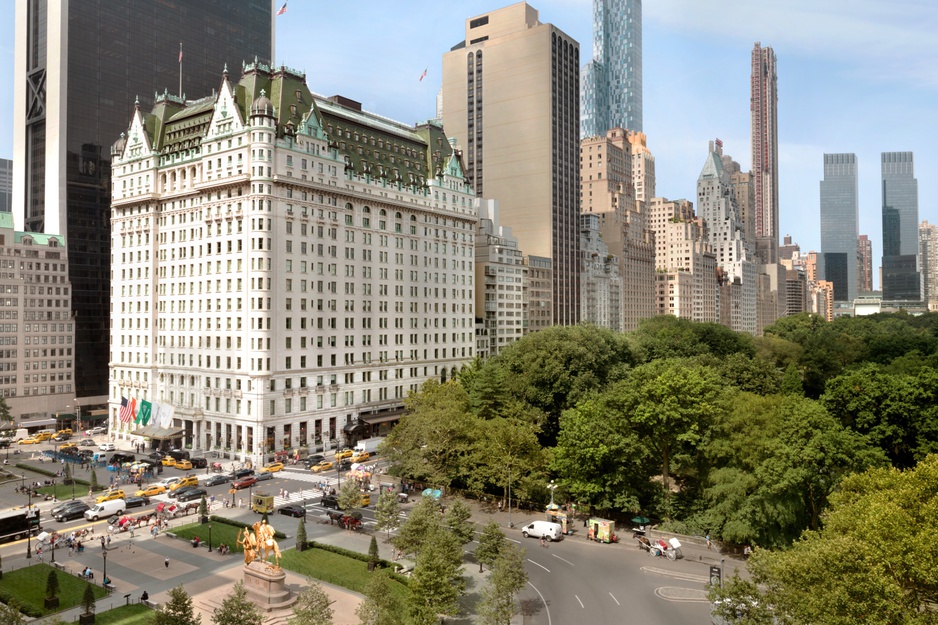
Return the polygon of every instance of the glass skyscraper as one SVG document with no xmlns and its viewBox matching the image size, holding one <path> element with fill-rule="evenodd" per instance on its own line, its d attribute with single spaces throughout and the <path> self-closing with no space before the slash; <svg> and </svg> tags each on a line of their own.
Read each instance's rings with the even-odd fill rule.
<svg viewBox="0 0 938 625">
<path fill-rule="evenodd" d="M 107 397 L 109 347 L 108 343 L 111 296 L 110 263 L 110 146 L 122 135 L 136 99 L 144 110 L 150 110 L 157 91 L 201 93 L 206 84 L 221 84 L 224 67 L 239 73 L 242 61 L 271 61 L 273 38 L 273 6 L 270 0 L 175 0 L 171 3 L 140 0 L 17 0 L 14 132 L 14 186 L 12 211 L 16 230 L 61 234 L 67 238 L 72 311 L 76 323 L 75 344 L 67 349 L 74 361 L 75 379 L 73 388 L 77 397 Z"/>
<path fill-rule="evenodd" d="M 824 179 L 820 183 L 820 208 L 821 262 L 820 275 L 822 279 L 833 282 L 834 301 L 853 301 L 857 295 L 857 287 L 858 185 L 857 158 L 855 154 L 823 154 Z"/>
<path fill-rule="evenodd" d="M 582 68 L 581 75 L 580 137 L 604 136 L 608 130 L 618 127 L 642 132 L 642 0 L 593 0 L 593 59 Z"/>
<path fill-rule="evenodd" d="M 918 194 L 917 181 L 914 175 L 913 152 L 885 152 L 881 154 L 883 255 L 882 279 L 883 300 L 920 300 L 920 277 L 918 267 L 919 239 L 918 234 Z"/>
</svg>

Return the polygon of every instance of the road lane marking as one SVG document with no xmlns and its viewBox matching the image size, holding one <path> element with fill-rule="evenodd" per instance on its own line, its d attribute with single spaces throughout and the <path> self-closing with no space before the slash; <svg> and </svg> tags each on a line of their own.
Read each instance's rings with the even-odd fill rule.
<svg viewBox="0 0 938 625">
<path fill-rule="evenodd" d="M 707 576 L 699 575 L 666 569 L 645 566 L 640 569 L 645 572 L 667 576 L 686 581 L 705 583 L 705 584 L 709 582 L 709 577 Z"/>
<path fill-rule="evenodd" d="M 612 593 L 610 591 L 610 597 L 615 601 L 617 605 L 621 605 L 620 603 Z"/>
<path fill-rule="evenodd" d="M 550 554 L 554 557 L 570 565 L 575 567 L 576 565 L 569 561 L 555 554 Z"/>
<path fill-rule="evenodd" d="M 543 569 L 547 572 L 550 573 L 550 570 L 538 563 L 533 561 L 534 560 L 527 559 L 527 561 L 538 566 Z"/>
<path fill-rule="evenodd" d="M 583 603 L 578 596 L 578 595 L 574 594 L 575 597 L 579 603 L 581 607 L 581 609 L 585 609 L 585 607 Z"/>
<path fill-rule="evenodd" d="M 548 620 L 548 625 L 552 625 L 552 621 L 548 605 L 541 592 L 528 580 L 528 585 L 532 587 L 537 593 L 541 599 L 544 605 Z"/>
</svg>

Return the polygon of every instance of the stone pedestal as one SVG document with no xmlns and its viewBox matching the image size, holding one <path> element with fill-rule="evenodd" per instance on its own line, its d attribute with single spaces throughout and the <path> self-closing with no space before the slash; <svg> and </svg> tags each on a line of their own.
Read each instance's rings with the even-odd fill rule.
<svg viewBox="0 0 938 625">
<path fill-rule="evenodd" d="M 254 561 L 244 567 L 244 575 L 243 582 L 249 598 L 254 603 L 263 611 L 268 612 L 289 607 L 297 601 L 297 597 L 286 587 L 285 582 L 286 575 L 283 570 L 264 562 Z"/>
</svg>

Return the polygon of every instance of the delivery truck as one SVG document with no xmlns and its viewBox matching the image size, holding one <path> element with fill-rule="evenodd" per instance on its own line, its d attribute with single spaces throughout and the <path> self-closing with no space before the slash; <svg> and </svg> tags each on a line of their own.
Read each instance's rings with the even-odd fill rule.
<svg viewBox="0 0 938 625">
<path fill-rule="evenodd" d="M 354 450 L 358 452 L 367 452 L 372 455 L 376 455 L 379 445 L 386 439 L 383 437 L 375 437 L 358 441 L 354 447 Z"/>
</svg>

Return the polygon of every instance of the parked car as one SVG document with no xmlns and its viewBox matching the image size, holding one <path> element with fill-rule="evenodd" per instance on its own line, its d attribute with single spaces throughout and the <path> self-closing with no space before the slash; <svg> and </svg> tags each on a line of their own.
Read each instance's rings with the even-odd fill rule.
<svg viewBox="0 0 938 625">
<path fill-rule="evenodd" d="M 149 497 L 164 494 L 166 491 L 166 487 L 162 485 L 158 484 L 152 484 L 135 492 L 135 496 L 140 497 Z"/>
<path fill-rule="evenodd" d="M 180 494 L 176 497 L 177 501 L 182 502 L 190 501 L 195 499 L 199 499 L 207 494 L 205 490 L 201 488 L 187 488 L 186 491 Z"/>
<path fill-rule="evenodd" d="M 278 511 L 278 514 L 290 516 L 296 518 L 306 518 L 306 509 L 300 505 L 293 504 L 281 507 Z"/>
<path fill-rule="evenodd" d="M 127 508 L 138 507 L 149 505 L 150 501 L 148 497 L 144 496 L 135 496 L 126 497 L 125 502 Z"/>
<path fill-rule="evenodd" d="M 269 480 L 273 478 L 273 473 L 269 472 L 264 472 L 262 471 L 254 476 L 256 481 L 260 481 Z"/>
<path fill-rule="evenodd" d="M 192 458 L 189 460 L 193 468 L 202 469 L 206 468 L 208 464 L 206 458 Z"/>
<path fill-rule="evenodd" d="M 226 474 L 214 474 L 202 483 L 206 486 L 214 486 L 218 485 L 223 484 L 231 480 L 231 476 Z"/>
<path fill-rule="evenodd" d="M 62 522 L 83 517 L 85 512 L 90 509 L 89 505 L 84 501 L 77 500 L 67 502 L 64 507 L 52 515 L 57 521 Z"/>
<path fill-rule="evenodd" d="M 257 483 L 257 479 L 253 476 L 247 476 L 233 482 L 233 487 L 237 490 L 250 487 Z"/>
<path fill-rule="evenodd" d="M 102 443 L 97 447 L 101 451 L 115 451 L 116 447 L 114 443 Z"/>
<path fill-rule="evenodd" d="M 332 469 L 334 465 L 332 462 L 323 460 L 310 468 L 314 472 L 319 472 L 327 470 Z"/>
<path fill-rule="evenodd" d="M 332 508 L 337 510 L 339 509 L 338 498 L 333 495 L 324 495 L 321 500 L 321 505 L 326 508 Z"/>
</svg>

